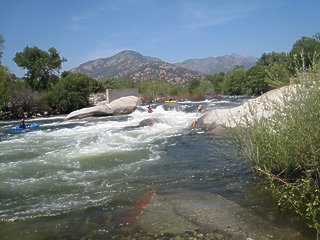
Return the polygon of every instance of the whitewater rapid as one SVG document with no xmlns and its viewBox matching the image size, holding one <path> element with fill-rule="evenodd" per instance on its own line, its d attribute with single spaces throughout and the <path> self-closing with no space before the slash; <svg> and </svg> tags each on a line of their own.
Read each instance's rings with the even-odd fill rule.
<svg viewBox="0 0 320 240">
<path fill-rule="evenodd" d="M 184 135 L 193 120 L 199 117 L 199 113 L 191 112 L 165 111 L 161 106 L 157 106 L 152 114 L 147 113 L 145 106 L 127 116 L 109 117 L 84 120 L 64 121 L 63 117 L 31 120 L 27 123 L 36 122 L 41 124 L 38 129 L 22 132 L 10 132 L 4 130 L 15 122 L 8 122 L 1 127 L 7 136 L 0 143 L 0 220 L 5 221 L 55 215 L 75 209 L 88 207 L 101 204 L 109 200 L 122 191 L 126 191 L 126 179 L 135 174 L 144 163 L 151 161 L 158 161 L 161 157 L 161 146 L 171 137 Z M 136 127 L 140 122 L 150 118 L 160 120 L 150 126 Z"/>
</svg>

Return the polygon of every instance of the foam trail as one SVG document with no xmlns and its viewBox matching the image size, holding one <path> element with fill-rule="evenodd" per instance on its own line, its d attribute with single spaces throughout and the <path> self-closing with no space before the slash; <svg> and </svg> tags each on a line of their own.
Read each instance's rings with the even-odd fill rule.
<svg viewBox="0 0 320 240">
<path fill-rule="evenodd" d="M 80 120 L 64 121 L 64 117 L 40 118 L 31 121 L 42 124 L 37 130 L 22 132 L 18 134 L 7 133 L 4 139 L 0 141 L 0 199 L 2 203 L 0 207 L 0 218 L 5 221 L 60 214 L 73 209 L 98 205 L 113 198 L 119 192 L 129 191 L 126 184 L 129 178 L 134 177 L 143 164 L 153 161 L 161 161 L 162 148 L 168 138 L 181 134 L 188 129 L 191 121 L 199 116 L 195 113 L 189 113 L 173 111 L 166 111 L 159 105 L 152 114 L 147 113 L 143 107 L 129 115 L 125 116 L 99 118 L 91 120 Z M 159 119 L 153 125 L 131 128 L 127 127 L 138 126 L 140 121 L 151 119 Z M 7 127 L 14 124 L 13 122 L 7 122 L 0 124 L 0 131 L 6 131 Z"/>
</svg>

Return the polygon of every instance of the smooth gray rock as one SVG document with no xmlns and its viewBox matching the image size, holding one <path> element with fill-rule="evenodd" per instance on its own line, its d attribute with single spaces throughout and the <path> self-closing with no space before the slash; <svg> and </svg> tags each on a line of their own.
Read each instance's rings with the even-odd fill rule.
<svg viewBox="0 0 320 240">
<path fill-rule="evenodd" d="M 113 113 L 113 115 L 126 114 L 132 113 L 137 107 L 138 105 L 142 105 L 141 99 L 138 97 L 133 96 L 129 96 L 127 97 L 123 97 L 113 101 L 109 104 L 108 105 L 111 109 Z"/>
<path fill-rule="evenodd" d="M 113 115 L 113 113 L 110 107 L 106 105 L 99 105 L 97 106 L 85 108 L 71 112 L 66 118 L 66 120 L 71 119 L 80 119 L 90 117 L 94 117 L 109 116 Z"/>
<path fill-rule="evenodd" d="M 187 231 L 194 231 L 198 229 L 205 232 L 212 232 L 221 235 L 226 239 L 236 240 L 249 238 L 262 240 L 275 239 L 291 239 L 300 240 L 304 239 L 296 229 L 285 227 L 278 228 L 269 222 L 245 208 L 236 203 L 216 194 L 184 189 L 180 192 L 172 193 L 168 193 L 161 195 L 156 194 L 151 204 L 147 206 L 137 220 L 137 224 L 145 231 L 153 233 L 162 233 L 166 232 L 178 234 Z"/>
<path fill-rule="evenodd" d="M 167 102 L 169 103 L 164 103 L 163 105 L 163 109 L 166 111 L 173 111 L 171 110 L 179 111 L 183 111 L 182 106 L 179 104 L 175 102 Z"/>
<path fill-rule="evenodd" d="M 253 99 L 239 106 L 233 108 L 227 109 L 215 109 L 210 111 L 206 113 L 198 119 L 195 125 L 197 127 L 206 129 L 210 131 L 217 129 L 218 126 L 227 127 L 235 127 L 239 125 L 245 125 L 247 120 L 251 121 L 252 117 L 251 110 L 255 111 L 256 117 L 261 118 L 263 117 L 268 118 L 273 115 L 273 104 L 282 104 L 283 96 L 288 93 L 294 93 L 297 85 L 291 85 L 280 88 L 272 90 L 266 93 L 255 99 Z"/>
<path fill-rule="evenodd" d="M 85 108 L 71 112 L 66 118 L 66 120 L 71 119 L 79 119 L 91 117 L 95 117 L 108 116 L 125 114 L 129 114 L 133 112 L 137 107 L 137 106 L 142 104 L 140 98 L 133 96 L 129 96 L 127 97 L 123 97 L 118 99 L 114 101 L 109 104 L 106 104 L 106 101 L 100 102 L 97 106 L 86 108 Z"/>
<path fill-rule="evenodd" d="M 157 123 L 161 123 L 162 121 L 160 119 L 156 118 L 148 118 L 143 120 L 137 125 L 125 127 L 126 130 L 132 130 L 148 126 L 152 126 Z"/>
</svg>

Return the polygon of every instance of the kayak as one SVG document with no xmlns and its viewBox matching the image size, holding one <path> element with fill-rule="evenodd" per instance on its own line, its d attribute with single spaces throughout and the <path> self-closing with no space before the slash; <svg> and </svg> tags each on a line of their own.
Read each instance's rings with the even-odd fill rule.
<svg viewBox="0 0 320 240">
<path fill-rule="evenodd" d="M 177 101 L 175 100 L 165 100 L 166 103 L 175 102 Z"/>
<path fill-rule="evenodd" d="M 12 131 L 17 130 L 22 130 L 35 128 L 40 126 L 40 124 L 31 124 L 29 125 L 28 125 L 24 128 L 19 127 L 21 126 L 9 127 L 8 129 Z"/>
<path fill-rule="evenodd" d="M 148 109 L 148 113 L 152 113 L 153 111 L 154 110 Z"/>
</svg>

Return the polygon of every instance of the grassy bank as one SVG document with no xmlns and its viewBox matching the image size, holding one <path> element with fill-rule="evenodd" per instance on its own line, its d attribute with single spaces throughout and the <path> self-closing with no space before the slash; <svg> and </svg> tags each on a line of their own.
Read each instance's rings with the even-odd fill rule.
<svg viewBox="0 0 320 240">
<path fill-rule="evenodd" d="M 258 117 L 257 112 L 253 108 L 244 124 L 239 124 L 237 128 L 230 130 L 231 135 L 239 147 L 239 151 L 248 161 L 252 168 L 262 179 L 266 181 L 278 203 L 279 207 L 292 209 L 307 220 L 308 224 L 317 231 L 317 239 L 320 239 L 320 67 L 319 64 L 310 69 L 300 72 L 297 76 L 298 83 L 296 87 L 284 93 L 280 102 L 269 102 L 268 107 L 273 109 L 273 116 L 268 118 Z"/>
</svg>

